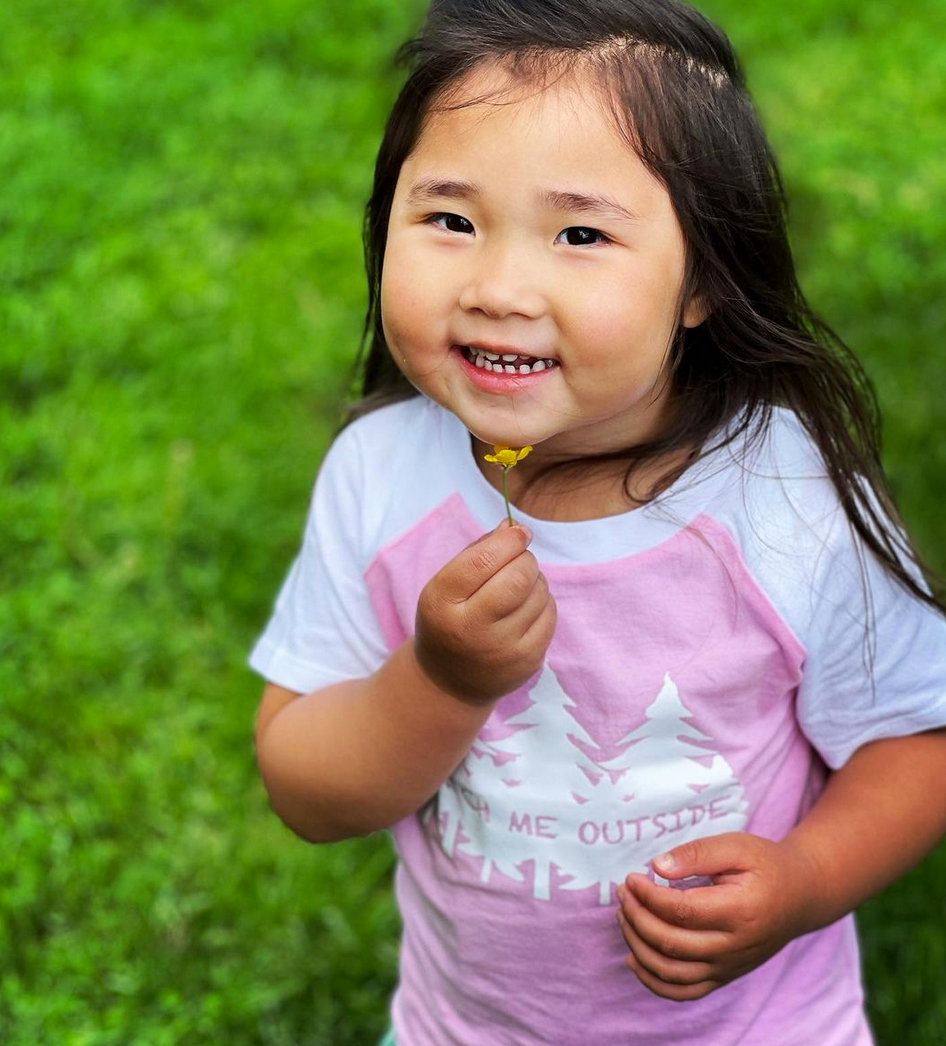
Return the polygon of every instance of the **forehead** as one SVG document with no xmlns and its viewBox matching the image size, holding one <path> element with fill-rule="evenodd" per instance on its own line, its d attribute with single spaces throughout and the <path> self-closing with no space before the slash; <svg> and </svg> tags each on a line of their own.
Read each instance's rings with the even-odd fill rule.
<svg viewBox="0 0 946 1046">
<path fill-rule="evenodd" d="M 557 71 L 552 68 L 538 69 L 533 74 L 525 74 L 498 60 L 480 64 L 434 99 L 423 123 L 421 138 L 444 132 L 468 136 L 484 123 L 488 123 L 490 132 L 521 134 L 534 129 L 536 124 L 564 132 L 582 124 L 589 136 L 611 138 L 617 146 L 626 144 L 605 101 L 605 92 L 596 80 L 578 67 Z"/>
<path fill-rule="evenodd" d="M 669 201 L 664 188 L 645 167 L 616 120 L 608 92 L 588 73 L 578 67 L 531 77 L 522 76 L 498 62 L 477 67 L 436 100 L 426 118 L 416 146 L 402 168 L 400 185 L 426 178 L 472 180 L 508 193 L 528 185 L 606 193 L 638 212 L 643 207 L 664 211 Z"/>
</svg>

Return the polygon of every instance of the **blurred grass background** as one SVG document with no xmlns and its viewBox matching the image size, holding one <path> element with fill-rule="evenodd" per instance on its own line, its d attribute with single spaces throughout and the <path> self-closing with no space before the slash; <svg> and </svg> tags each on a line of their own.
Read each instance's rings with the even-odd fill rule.
<svg viewBox="0 0 946 1046">
<path fill-rule="evenodd" d="M 364 306 L 359 227 L 384 114 L 397 85 L 388 58 L 419 17 L 417 0 L 267 0 L 21 0 L 0 7 L 0 812 L 0 1040 L 7 1046 L 170 1046 L 218 1043 L 278 1046 L 351 1046 L 372 1042 L 382 1028 L 395 970 L 397 923 L 388 888 L 391 857 L 384 837 L 313 849 L 293 838 L 267 809 L 249 741 L 260 685 L 243 663 L 297 544 L 314 470 L 340 412 Z M 946 154 L 946 8 L 941 0 L 916 0 L 906 12 L 880 0 L 798 0 L 790 5 L 713 0 L 703 9 L 726 26 L 741 52 L 794 199 L 791 224 L 804 285 L 816 307 L 865 358 L 887 416 L 886 462 L 920 548 L 941 572 L 946 566 L 941 518 L 946 456 L 943 419 Z M 941 1046 L 946 1021 L 946 851 L 942 850 L 861 913 L 871 1013 L 880 1046 Z"/>
</svg>

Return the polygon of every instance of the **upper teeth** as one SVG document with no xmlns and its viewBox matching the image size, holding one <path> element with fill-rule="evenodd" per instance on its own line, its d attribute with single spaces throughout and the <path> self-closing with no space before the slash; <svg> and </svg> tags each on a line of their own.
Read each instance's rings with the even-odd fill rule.
<svg viewBox="0 0 946 1046">
<path fill-rule="evenodd" d="M 472 361 L 478 368 L 514 374 L 515 373 L 527 374 L 542 371 L 557 365 L 557 361 L 550 358 L 538 359 L 513 353 L 501 355 L 472 347 L 467 347 L 472 357 Z"/>
</svg>

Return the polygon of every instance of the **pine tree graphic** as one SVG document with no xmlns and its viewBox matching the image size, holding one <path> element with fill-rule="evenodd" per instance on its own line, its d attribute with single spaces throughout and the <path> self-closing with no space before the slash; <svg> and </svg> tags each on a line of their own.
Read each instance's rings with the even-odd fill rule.
<svg viewBox="0 0 946 1046">
<path fill-rule="evenodd" d="M 533 701 L 527 709 L 505 722 L 504 738 L 476 744 L 431 807 L 427 819 L 435 817 L 441 844 L 447 854 L 482 858 L 480 877 L 487 883 L 498 873 L 519 884 L 528 882 L 523 870 L 531 866 L 532 892 L 537 899 L 550 900 L 553 889 L 580 890 L 596 886 L 601 904 L 610 903 L 613 887 L 632 871 L 646 871 L 647 862 L 664 849 L 701 836 L 745 828 L 744 792 L 724 757 L 710 748 L 710 739 L 686 721 L 691 717 L 668 673 L 643 722 L 620 741 L 621 754 L 606 761 L 593 756 L 603 750 L 575 718 L 576 704 L 562 688 L 553 670 L 546 665 L 529 695 Z"/>
<path fill-rule="evenodd" d="M 549 899 L 553 864 L 562 870 L 556 854 L 561 845 L 560 824 L 563 807 L 569 821 L 573 819 L 572 811 L 603 775 L 597 764 L 574 743 L 575 738 L 594 750 L 597 745 L 571 714 L 576 705 L 561 687 L 553 670 L 546 664 L 530 693 L 532 705 L 507 721 L 506 726 L 520 728 L 502 740 L 492 741 L 482 755 L 469 754 L 454 776 L 454 787 L 440 793 L 440 814 L 449 813 L 442 839 L 445 850 L 483 858 L 481 878 L 488 882 L 495 869 L 518 882 L 523 880 L 520 866 L 531 861 L 534 896 Z"/>
<path fill-rule="evenodd" d="M 656 698 L 646 711 L 644 723 L 621 739 L 620 744 L 628 746 L 618 758 L 601 765 L 606 769 L 624 771 L 618 787 L 633 808 L 636 867 L 617 873 L 614 882 L 622 880 L 630 871 L 646 871 L 647 863 L 660 852 L 696 838 L 744 829 L 746 822 L 744 791 L 724 757 L 709 747 L 710 738 L 686 721 L 692 716 L 681 699 L 677 688 L 668 672 Z"/>
<path fill-rule="evenodd" d="M 616 768 L 626 772 L 625 787 L 655 809 L 665 808 L 679 796 L 680 778 L 668 771 L 668 766 L 686 774 L 686 784 L 695 793 L 722 782 L 721 773 L 730 774 L 728 763 L 705 746 L 710 739 L 686 721 L 691 715 L 681 700 L 676 686 L 668 673 L 655 700 L 645 711 L 645 723 L 621 739 L 620 745 L 628 747 L 619 759 L 602 765 L 606 768 Z M 719 759 L 719 768 L 711 767 Z"/>
</svg>

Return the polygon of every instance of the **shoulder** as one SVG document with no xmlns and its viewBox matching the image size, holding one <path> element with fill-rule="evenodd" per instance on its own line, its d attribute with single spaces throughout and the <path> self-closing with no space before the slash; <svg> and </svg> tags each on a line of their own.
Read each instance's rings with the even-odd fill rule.
<svg viewBox="0 0 946 1046">
<path fill-rule="evenodd" d="M 345 427 L 336 437 L 330 449 L 330 454 L 355 454 L 360 457 L 376 459 L 380 456 L 389 456 L 396 451 L 410 450 L 412 446 L 428 438 L 438 422 L 436 406 L 420 394 L 409 399 L 385 405 L 362 415 Z"/>
<path fill-rule="evenodd" d="M 733 537 L 746 570 L 796 636 L 807 647 L 813 609 L 826 590 L 829 576 L 842 560 L 847 573 L 857 559 L 853 536 L 836 487 L 829 476 L 819 450 L 798 417 L 789 410 L 775 408 L 763 428 L 745 432 L 719 451 L 722 476 L 707 507 L 707 514 Z"/>
<path fill-rule="evenodd" d="M 946 621 L 898 582 L 870 551 L 854 530 L 817 445 L 798 418 L 788 410 L 774 410 L 763 429 L 742 434 L 704 459 L 704 471 L 713 480 L 700 502 L 702 521 L 722 530 L 737 559 L 738 578 L 763 597 L 799 643 L 803 653 L 802 674 L 797 696 L 797 715 L 803 731 L 830 767 L 840 767 L 857 747 L 871 740 L 936 728 L 946 722 Z"/>
<path fill-rule="evenodd" d="M 727 480 L 717 488 L 716 506 L 735 527 L 748 546 L 759 542 L 783 545 L 791 539 L 801 542 L 801 549 L 813 544 L 820 547 L 834 535 L 844 515 L 837 489 L 830 477 L 819 450 L 798 417 L 789 410 L 775 407 L 763 428 L 741 434 L 725 448 Z"/>
<path fill-rule="evenodd" d="M 435 437 L 439 423 L 438 408 L 424 397 L 417 397 L 383 406 L 357 418 L 338 433 L 325 455 L 320 472 L 324 474 L 344 474 L 352 484 L 380 493 L 394 482 L 401 468 L 410 467 L 420 459 Z"/>
<path fill-rule="evenodd" d="M 316 486 L 316 498 L 329 503 L 339 514 L 356 517 L 362 548 L 375 549 L 444 500 L 455 489 L 456 457 L 464 451 L 456 421 L 445 410 L 421 395 L 382 407 L 362 416 L 344 428 L 333 441 L 322 464 Z"/>
</svg>

